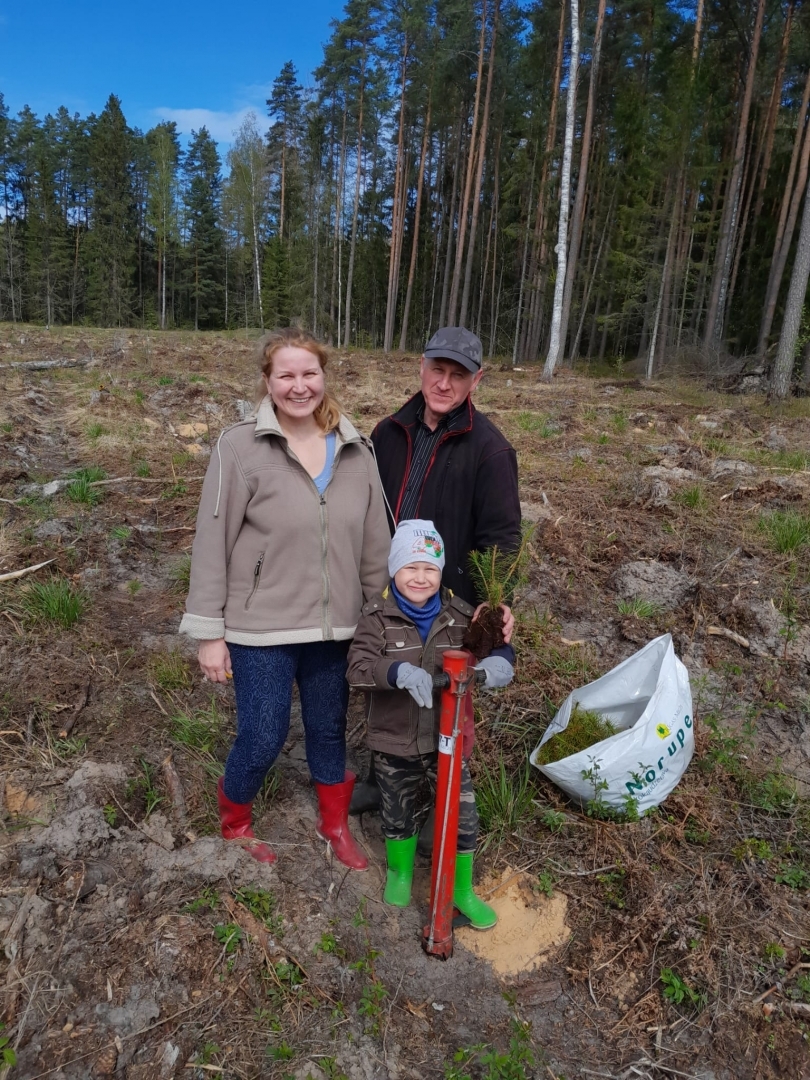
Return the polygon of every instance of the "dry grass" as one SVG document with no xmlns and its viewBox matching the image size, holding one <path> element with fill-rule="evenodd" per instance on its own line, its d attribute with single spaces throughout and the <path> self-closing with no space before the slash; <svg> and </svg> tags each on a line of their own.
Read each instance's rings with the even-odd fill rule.
<svg viewBox="0 0 810 1080">
<path fill-rule="evenodd" d="M 630 1063 L 654 1059 L 659 1039 L 668 1066 L 689 1076 L 702 1066 L 753 1080 L 801 1075 L 808 1058 L 800 1018 L 787 1009 L 798 980 L 786 976 L 810 938 L 805 868 L 810 862 L 806 764 L 799 741 L 810 693 L 801 637 L 786 639 L 808 627 L 810 550 L 775 553 L 757 522 L 764 515 L 806 508 L 810 485 L 796 454 L 810 454 L 807 402 L 771 409 L 764 401 L 711 393 L 684 382 L 649 388 L 564 373 L 550 386 L 537 382 L 537 372 L 492 369 L 476 395 L 519 450 L 522 498 L 539 518 L 529 579 L 517 608 L 518 678 L 510 688 L 477 698 L 477 744 L 472 767 L 481 786 L 491 777 L 490 839 L 481 868 L 523 867 L 570 898 L 571 943 L 545 973 L 509 989 L 518 1016 L 531 1019 L 557 1076 L 584 1066 L 619 1077 Z M 24 476 L 3 481 L 2 569 L 55 556 L 57 574 L 93 596 L 89 611 L 70 632 L 9 616 L 0 618 L 6 681 L 0 696 L 0 746 L 10 769 L 35 776 L 90 760 L 125 763 L 131 780 L 149 763 L 161 812 L 170 808 L 161 773 L 162 754 L 170 745 L 194 830 L 214 830 L 215 779 L 234 728 L 232 711 L 199 682 L 191 655 L 173 651 L 207 441 L 237 419 L 235 399 L 253 397 L 256 336 L 25 329 L 26 341 L 0 327 L 4 360 L 93 353 L 97 367 L 6 375 L 0 443 L 4 458 L 25 438 Z M 357 1014 L 374 948 L 395 953 L 369 883 L 368 929 L 344 914 L 331 927 L 300 881 L 281 880 L 279 906 L 291 936 L 308 926 L 325 951 L 305 945 L 303 991 L 253 950 L 238 951 L 233 983 L 213 927 L 232 918 L 221 903 L 177 917 L 202 892 L 177 883 L 126 924 L 134 971 L 155 959 L 165 917 L 178 967 L 170 976 L 188 993 L 202 987 L 199 1009 L 180 1033 L 186 1062 L 209 1048 L 209 1064 L 246 1076 L 303 1067 L 306 1053 L 336 1061 L 351 1041 L 333 1042 L 332 1031 L 352 1031 L 367 1056 L 385 1057 L 383 1041 L 418 1050 L 421 1074 L 441 1075 L 455 1048 L 454 1030 L 397 995 L 397 977 L 388 976 L 387 1036 L 364 1031 Z M 655 815 L 626 824 L 583 817 L 535 770 L 523 781 L 526 758 L 567 693 L 606 671 L 657 634 L 668 630 L 694 672 L 697 754 L 682 784 Z M 417 386 L 416 360 L 342 350 L 330 362 L 330 382 L 363 432 Z M 696 583 L 680 604 L 641 620 L 617 610 L 613 574 L 631 561 L 668 564 Z M 136 481 L 105 487 L 99 504 L 72 503 L 65 495 L 16 503 L 24 484 L 41 483 L 99 465 L 112 477 L 168 478 L 164 485 Z M 468 1012 L 481 1038 L 509 1046 L 502 1014 L 479 1013 L 472 989 Z M 109 812 L 143 825 L 142 790 L 114 789 Z M 697 479 L 667 481 L 668 493 L 657 502 L 646 467 L 688 468 Z M 550 978 L 565 988 L 561 1008 L 532 1008 L 532 994 Z M 86 1000 L 106 1001 L 106 983 L 89 950 Z M 756 473 L 711 477 L 715 461 L 730 457 L 754 466 Z M 668 970 L 707 1006 L 666 996 Z M 92 689 L 68 740 L 58 736 L 89 681 Z M 196 440 L 173 435 L 179 423 L 206 423 L 206 435 Z M 753 1000 L 781 979 L 769 1018 Z M 774 424 L 788 441 L 789 455 L 764 444 Z M 756 647 L 707 634 L 711 625 L 734 631 Z M 234 995 L 209 1001 L 205 989 L 215 978 Z M 75 868 L 67 864 L 48 895 L 54 899 Z M 167 1032 L 156 1031 L 147 1047 L 153 1062 Z M 695 416 L 710 414 L 718 429 L 705 429 Z M 282 1062 L 285 1042 L 301 1057 Z M 330 896 L 349 893 L 338 877 Z M 90 404 L 99 385 L 110 399 Z M 403 968 L 394 954 L 385 973 Z M 121 994 L 132 974 L 121 970 Z"/>
</svg>

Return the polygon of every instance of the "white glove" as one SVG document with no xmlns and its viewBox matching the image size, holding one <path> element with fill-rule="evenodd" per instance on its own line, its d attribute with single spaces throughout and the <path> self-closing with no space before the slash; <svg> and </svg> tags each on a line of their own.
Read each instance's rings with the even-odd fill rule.
<svg viewBox="0 0 810 1080">
<path fill-rule="evenodd" d="M 485 657 L 476 667 L 475 670 L 484 670 L 486 674 L 485 686 L 488 688 L 503 687 L 509 684 L 514 676 L 514 668 L 505 658 L 497 656 Z"/>
<path fill-rule="evenodd" d="M 397 687 L 408 691 L 419 706 L 423 708 L 432 708 L 432 698 L 433 680 L 431 675 L 423 669 L 406 662 L 401 664 L 396 677 L 396 683 Z"/>
</svg>

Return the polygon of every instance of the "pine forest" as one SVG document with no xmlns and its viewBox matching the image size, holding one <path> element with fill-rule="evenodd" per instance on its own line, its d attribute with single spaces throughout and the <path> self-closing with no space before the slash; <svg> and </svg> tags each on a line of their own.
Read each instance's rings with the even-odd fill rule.
<svg viewBox="0 0 810 1080">
<path fill-rule="evenodd" d="M 810 5 L 794 0 L 540 0 L 521 6 L 512 0 L 348 0 L 311 78 L 288 61 L 274 79 L 265 115 L 248 114 L 224 157 L 205 127 L 183 140 L 172 122 L 144 131 L 131 128 L 114 93 L 98 115 L 34 115 L 27 107 L 13 118 L 0 95 L 0 321 L 207 329 L 257 328 L 300 323 L 336 346 L 418 351 L 438 325 L 461 324 L 479 333 L 487 355 L 545 364 L 545 374 L 580 357 L 641 364 L 648 376 L 660 372 L 678 356 L 751 357 L 777 367 L 782 327 L 788 336 L 787 375 L 807 335 L 802 316 L 810 255 L 810 124 Z"/>
</svg>

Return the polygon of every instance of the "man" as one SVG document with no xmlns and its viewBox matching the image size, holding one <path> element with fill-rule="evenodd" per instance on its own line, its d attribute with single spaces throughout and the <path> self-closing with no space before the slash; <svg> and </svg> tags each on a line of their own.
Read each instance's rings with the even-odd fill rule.
<svg viewBox="0 0 810 1080">
<path fill-rule="evenodd" d="M 470 397 L 482 378 L 482 344 L 476 335 L 461 327 L 449 327 L 438 330 L 426 347 L 420 363 L 421 390 L 396 413 L 378 423 L 371 436 L 384 489 L 395 524 L 413 518 L 431 519 L 445 542 L 445 566 L 441 582 L 454 593 L 475 606 L 479 601 L 468 568 L 468 553 L 497 545 L 502 551 L 519 547 L 521 519 L 515 450 L 492 422 L 474 408 Z M 353 814 L 376 808 L 380 797 L 372 774 L 366 783 L 356 786 L 352 804 Z M 507 607 L 504 613 L 504 636 L 510 640 L 514 619 Z"/>
</svg>

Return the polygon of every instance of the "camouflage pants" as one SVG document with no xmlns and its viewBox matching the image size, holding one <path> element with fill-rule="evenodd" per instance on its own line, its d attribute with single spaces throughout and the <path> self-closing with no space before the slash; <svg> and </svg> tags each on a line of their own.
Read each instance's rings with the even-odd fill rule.
<svg viewBox="0 0 810 1080">
<path fill-rule="evenodd" d="M 381 813 L 383 833 L 387 838 L 397 840 L 406 839 L 416 834 L 427 816 L 436 788 L 438 752 L 414 757 L 402 757 L 373 751 L 374 765 L 381 796 Z M 461 787 L 459 813 L 458 852 L 471 852 L 475 850 L 478 830 L 478 818 L 472 782 L 467 761 L 463 759 L 461 770 Z M 424 790 L 425 782 L 429 790 L 429 798 Z"/>
</svg>

